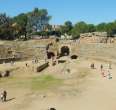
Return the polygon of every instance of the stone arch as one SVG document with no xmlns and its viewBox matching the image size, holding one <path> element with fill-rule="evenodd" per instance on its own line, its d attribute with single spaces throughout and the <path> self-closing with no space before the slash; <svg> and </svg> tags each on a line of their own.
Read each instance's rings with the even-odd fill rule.
<svg viewBox="0 0 116 110">
<path fill-rule="evenodd" d="M 68 56 L 70 54 L 70 50 L 68 46 L 62 46 L 61 49 L 61 54 L 60 52 L 61 56 Z"/>
<path fill-rule="evenodd" d="M 60 45 L 59 50 L 60 56 L 69 56 L 71 53 L 71 49 L 70 45 Z"/>
<path fill-rule="evenodd" d="M 47 51 L 47 58 L 50 59 L 54 57 L 55 57 L 55 53 L 51 51 Z"/>
</svg>

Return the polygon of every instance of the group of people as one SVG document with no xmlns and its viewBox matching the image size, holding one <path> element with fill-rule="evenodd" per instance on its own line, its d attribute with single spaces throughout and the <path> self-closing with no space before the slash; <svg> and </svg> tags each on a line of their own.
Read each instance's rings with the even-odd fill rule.
<svg viewBox="0 0 116 110">
<path fill-rule="evenodd" d="M 100 69 L 101 67 L 101 75 L 104 77 L 108 77 L 108 79 L 112 79 L 112 75 L 110 71 L 111 68 L 112 70 L 111 65 L 110 63 L 109 66 L 109 67 L 107 71 L 105 71 L 102 64 L 101 65 Z"/>
<path fill-rule="evenodd" d="M 103 64 L 100 65 L 101 75 L 104 77 L 108 77 L 108 79 L 112 79 L 112 75 L 110 71 L 111 68 L 112 70 L 111 66 L 111 63 L 109 63 L 109 65 L 108 70 L 105 70 Z M 95 69 L 95 64 L 93 63 L 90 65 L 91 69 Z"/>
<path fill-rule="evenodd" d="M 6 102 L 7 92 L 4 90 L 0 95 L 0 99 L 2 102 Z"/>
</svg>

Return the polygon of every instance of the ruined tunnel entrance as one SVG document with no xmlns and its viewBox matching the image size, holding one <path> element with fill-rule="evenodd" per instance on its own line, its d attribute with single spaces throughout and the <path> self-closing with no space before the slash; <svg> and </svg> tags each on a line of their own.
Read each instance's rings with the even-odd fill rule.
<svg viewBox="0 0 116 110">
<path fill-rule="evenodd" d="M 60 52 L 61 56 L 68 56 L 70 54 L 70 50 L 68 46 L 65 46 L 61 47 L 61 54 Z"/>
<path fill-rule="evenodd" d="M 50 59 L 54 57 L 55 56 L 54 52 L 47 52 L 47 58 Z"/>
</svg>

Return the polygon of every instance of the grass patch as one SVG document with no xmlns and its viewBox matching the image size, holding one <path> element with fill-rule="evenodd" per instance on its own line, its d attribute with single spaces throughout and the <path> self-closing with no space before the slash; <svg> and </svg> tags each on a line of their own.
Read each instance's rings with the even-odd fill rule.
<svg viewBox="0 0 116 110">
<path fill-rule="evenodd" d="M 41 90 L 45 89 L 49 89 L 53 87 L 56 87 L 61 84 L 62 80 L 61 79 L 57 79 L 50 75 L 43 75 L 42 77 L 41 75 L 38 79 L 37 77 L 32 79 L 31 82 L 31 86 L 33 90 L 39 90 L 37 89 Z"/>
<path fill-rule="evenodd" d="M 34 90 L 45 90 L 49 89 L 54 88 L 61 85 L 62 84 L 62 80 L 60 79 L 58 79 L 50 75 L 41 75 L 43 76 L 33 77 L 14 77 L 4 78 L 0 79 L 0 87 L 4 87 L 5 84 L 7 87 L 18 89 L 19 87 L 19 89 L 22 88 Z"/>
<path fill-rule="evenodd" d="M 36 77 L 31 80 L 31 86 L 32 90 L 43 90 L 52 88 L 57 86 L 61 84 L 62 80 L 60 79 L 58 79 L 50 75 L 43 75 L 38 78 Z"/>
</svg>

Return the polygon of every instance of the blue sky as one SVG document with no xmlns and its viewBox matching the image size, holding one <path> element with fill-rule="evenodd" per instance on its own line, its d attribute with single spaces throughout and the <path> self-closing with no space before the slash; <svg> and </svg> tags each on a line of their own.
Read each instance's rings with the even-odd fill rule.
<svg viewBox="0 0 116 110">
<path fill-rule="evenodd" d="M 50 15 L 52 16 L 52 20 L 50 22 L 53 24 L 62 24 L 66 21 L 69 20 L 75 23 L 79 21 L 84 21 L 88 23 L 92 23 L 97 24 L 103 22 L 108 22 L 116 20 L 116 0 L 0 0 L 0 12 L 5 12 L 10 16 L 14 16 L 20 13 L 25 12 L 31 11 L 32 9 L 36 7 L 40 8 L 44 8 L 48 10 L 49 14 Z"/>
</svg>

